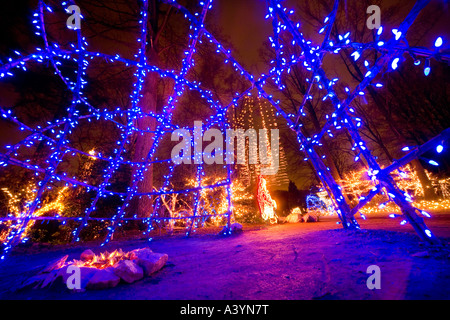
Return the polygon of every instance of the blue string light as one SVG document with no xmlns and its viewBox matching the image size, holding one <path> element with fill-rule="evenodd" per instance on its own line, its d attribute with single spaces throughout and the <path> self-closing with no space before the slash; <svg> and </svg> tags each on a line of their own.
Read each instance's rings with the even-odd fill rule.
<svg viewBox="0 0 450 320">
<path fill-rule="evenodd" d="M 195 187 L 183 190 L 176 190 L 169 184 L 177 166 L 168 159 L 154 159 L 155 154 L 164 135 L 179 127 L 173 123 L 173 112 L 186 89 L 198 92 L 214 113 L 205 123 L 204 129 L 216 127 L 226 130 L 229 126 L 226 111 L 243 97 L 256 90 L 258 96 L 266 99 L 286 121 L 288 126 L 295 131 L 301 149 L 306 155 L 305 160 L 312 163 L 340 218 L 344 227 L 360 228 L 354 217 L 356 211 L 351 209 L 320 154 L 323 136 L 334 137 L 333 130 L 346 129 L 353 140 L 356 154 L 353 161 L 365 160 L 370 167 L 369 175 L 378 185 L 372 193 L 376 194 L 385 188 L 389 197 L 401 208 L 405 219 L 401 223 L 410 222 L 419 234 L 423 234 L 432 241 L 436 241 L 434 235 L 416 218 L 410 197 L 401 191 L 385 169 L 381 169 L 359 132 L 364 123 L 356 116 L 351 104 L 356 97 L 364 97 L 367 87 L 383 88 L 383 83 L 372 83 L 386 66 L 395 71 L 403 60 L 403 54 L 419 55 L 425 59 L 424 75 L 431 74 L 430 59 L 441 60 L 444 56 L 441 49 L 445 41 L 439 36 L 435 41 L 433 50 L 408 46 L 404 40 L 410 26 L 425 4 L 419 1 L 413 8 L 405 21 L 392 31 L 392 36 L 384 38 L 383 27 L 378 28 L 374 42 L 365 43 L 351 42 L 350 31 L 331 40 L 331 32 L 336 19 L 339 1 L 335 1 L 332 11 L 325 17 L 318 33 L 323 35 L 323 42 L 318 45 L 306 39 L 300 31 L 300 22 L 294 22 L 295 11 L 287 9 L 280 0 L 267 0 L 266 20 L 271 19 L 273 35 L 268 38 L 274 54 L 269 73 L 261 75 L 258 79 L 248 72 L 214 36 L 205 29 L 204 22 L 207 13 L 212 7 L 212 1 L 200 1 L 201 12 L 193 14 L 174 0 L 162 0 L 180 11 L 190 23 L 189 43 L 182 60 L 180 71 L 164 70 L 148 63 L 146 54 L 147 42 L 148 0 L 142 0 L 139 23 L 140 31 L 137 40 L 139 47 L 135 60 L 88 50 L 88 45 L 80 30 L 76 30 L 76 42 L 68 45 L 71 49 L 63 49 L 56 43 L 50 43 L 45 24 L 45 15 L 53 14 L 54 9 L 40 0 L 32 21 L 36 35 L 43 39 L 44 46 L 36 48 L 34 53 L 26 56 L 15 50 L 15 56 L 0 67 L 0 78 L 12 77 L 14 69 L 27 70 L 27 64 L 33 62 L 42 63 L 49 62 L 57 75 L 72 93 L 72 100 L 67 109 L 67 116 L 33 128 L 20 121 L 11 111 L 0 107 L 0 116 L 17 125 L 21 131 L 27 132 L 27 136 L 17 144 L 7 147 L 7 152 L 0 154 L 0 166 L 14 165 L 33 171 L 39 180 L 34 200 L 26 206 L 26 211 L 19 217 L 8 217 L 0 221 L 12 221 L 10 228 L 11 232 L 3 245 L 1 260 L 22 237 L 28 222 L 36 218 L 33 214 L 40 204 L 43 193 L 58 182 L 75 187 L 85 187 L 87 191 L 95 191 L 95 195 L 81 217 L 52 217 L 64 224 L 70 220 L 79 221 L 72 233 L 75 242 L 80 240 L 80 233 L 90 220 L 108 222 L 108 232 L 102 245 L 107 244 L 124 221 L 141 220 L 148 224 L 145 234 L 150 234 L 154 222 L 175 218 L 158 216 L 161 195 L 177 193 L 184 194 L 193 194 L 193 215 L 184 219 L 190 222 L 187 234 L 193 230 L 204 215 L 198 212 L 201 191 L 205 189 L 226 188 L 228 210 L 225 215 L 229 227 L 232 214 L 232 166 L 227 164 L 222 167 L 226 172 L 226 179 L 213 185 L 202 185 L 202 178 L 205 174 L 202 164 L 197 166 Z M 95 159 L 108 163 L 103 171 L 101 183 L 97 186 L 59 172 L 58 168 L 65 155 L 76 155 L 93 156 L 72 146 L 68 137 L 81 121 L 95 121 L 106 120 L 121 132 L 112 155 L 96 154 Z M 109 63 L 119 63 L 135 69 L 130 109 L 100 110 L 91 104 L 83 94 L 89 62 L 95 59 L 103 59 Z M 204 39 L 214 46 L 218 55 L 249 83 L 247 90 L 236 92 L 230 104 L 221 105 L 210 91 L 203 89 L 200 84 L 185 79 L 189 70 L 195 66 L 194 58 L 197 44 Z M 346 86 L 343 100 L 335 88 L 340 78 L 329 79 L 322 67 L 322 61 L 327 54 L 338 54 L 341 50 L 352 50 L 350 56 L 356 61 L 368 51 L 375 50 L 379 52 L 379 58 L 374 63 L 364 62 L 366 69 L 363 80 L 352 90 Z M 269 91 L 268 80 L 273 81 L 279 90 L 286 89 L 282 79 L 297 65 L 303 67 L 308 74 L 308 84 L 297 113 L 287 113 Z M 152 112 L 146 113 L 139 107 L 145 78 L 150 73 L 174 80 L 174 89 L 160 113 Z M 325 116 L 327 120 L 321 131 L 310 137 L 303 132 L 303 122 L 307 116 L 304 110 L 305 103 L 316 98 L 330 102 L 335 110 Z M 126 160 L 124 156 L 133 134 L 153 133 L 153 142 L 146 157 L 136 162 Z M 138 185 L 145 177 L 146 170 L 155 163 L 170 163 L 161 189 L 149 192 L 140 192 Z M 18 158 L 21 147 L 30 148 L 44 141 L 51 151 L 41 166 Z M 150 217 L 127 216 L 131 199 L 156 196 L 155 209 Z M 134 168 L 134 177 L 126 192 L 110 191 L 111 179 L 122 164 Z M 99 200 L 110 196 L 119 196 L 122 202 L 112 217 L 99 219 L 91 216 L 97 207 Z M 136 120 L 150 117 L 156 120 L 155 131 L 136 127 Z M 77 70 L 72 76 L 64 76 L 61 68 L 65 62 L 77 63 Z M 404 147 L 402 151 L 411 151 L 404 158 L 418 157 L 419 148 Z M 438 154 L 443 151 L 442 138 L 438 145 L 434 145 Z M 64 9 L 74 2 L 65 0 L 61 5 Z M 289 53 L 288 46 L 301 51 L 296 54 Z M 116 120 L 125 116 L 127 120 L 126 124 Z M 421 60 L 414 58 L 414 65 L 419 65 Z M 81 105 L 89 111 L 82 115 Z M 433 160 L 429 160 L 430 165 L 439 165 Z M 368 200 L 360 199 L 361 206 Z M 388 170 L 399 169 L 395 166 Z"/>
</svg>

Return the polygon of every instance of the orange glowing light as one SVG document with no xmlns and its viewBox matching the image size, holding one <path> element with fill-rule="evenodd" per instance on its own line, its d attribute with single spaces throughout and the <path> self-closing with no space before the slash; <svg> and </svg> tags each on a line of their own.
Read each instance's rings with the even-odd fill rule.
<svg viewBox="0 0 450 320">
<path fill-rule="evenodd" d="M 266 185 L 266 181 L 261 175 L 258 177 L 257 198 L 258 204 L 262 218 L 267 221 L 273 224 L 277 223 L 277 216 L 275 210 L 277 207 L 276 201 L 272 199 Z"/>
<path fill-rule="evenodd" d="M 13 194 L 9 189 L 5 188 L 0 189 L 8 196 L 8 209 L 11 216 L 18 218 L 25 218 L 27 211 L 28 205 L 33 202 L 36 192 L 35 187 L 33 183 L 30 183 L 17 194 Z M 57 197 L 54 201 L 50 202 L 33 212 L 33 217 L 40 217 L 47 213 L 52 212 L 56 213 L 56 215 L 61 215 L 65 207 L 63 200 L 69 187 L 65 187 L 59 190 Z M 0 234 L 0 241 L 4 241 L 12 231 L 19 227 L 18 224 L 14 225 L 13 221 L 7 221 L 6 224 L 9 227 L 7 232 Z M 21 235 L 21 239 L 27 237 L 30 229 L 35 224 L 35 220 L 30 220 L 25 227 L 25 231 Z"/>
<path fill-rule="evenodd" d="M 104 269 L 110 267 L 114 265 L 118 262 L 122 260 L 132 260 L 137 258 L 134 252 L 132 251 L 124 253 L 121 248 L 110 253 L 107 251 L 98 255 L 94 255 L 92 259 L 84 261 L 80 260 L 74 260 L 67 265 L 74 265 L 80 267 L 91 267 L 99 269 Z"/>
</svg>

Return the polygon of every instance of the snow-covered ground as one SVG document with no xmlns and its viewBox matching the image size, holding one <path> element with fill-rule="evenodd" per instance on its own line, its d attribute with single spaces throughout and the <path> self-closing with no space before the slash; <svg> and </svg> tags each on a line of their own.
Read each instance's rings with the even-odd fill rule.
<svg viewBox="0 0 450 320">
<path fill-rule="evenodd" d="M 205 230 L 189 239 L 179 236 L 157 238 L 150 242 L 143 240 L 116 241 L 103 248 L 90 244 L 79 246 L 58 246 L 47 248 L 32 247 L 19 250 L 0 265 L 0 299 L 228 299 L 274 299 L 278 300 L 299 299 L 450 299 L 450 263 L 449 252 L 450 230 L 450 214 L 438 214 L 427 221 L 429 228 L 444 241 L 445 247 L 440 250 L 427 248 L 414 233 L 410 226 L 399 226 L 399 221 L 384 217 L 374 217 L 362 222 L 363 232 L 345 231 L 338 226 L 336 218 L 324 218 L 318 223 L 303 223 L 268 226 L 244 226 L 244 232 L 230 237 L 217 236 Z M 126 250 L 148 246 L 155 252 L 167 253 L 170 257 L 167 265 L 155 275 L 132 284 L 120 284 L 114 289 L 73 293 L 65 289 L 57 288 L 11 292 L 21 281 L 34 274 L 39 267 L 68 253 L 70 259 L 77 258 L 84 249 L 91 248 L 97 253 L 118 248 Z M 366 269 L 371 265 L 379 265 L 381 273 L 381 289 L 369 290 L 365 282 L 369 276 Z M 428 251 L 429 257 L 413 257 L 414 253 Z"/>
</svg>

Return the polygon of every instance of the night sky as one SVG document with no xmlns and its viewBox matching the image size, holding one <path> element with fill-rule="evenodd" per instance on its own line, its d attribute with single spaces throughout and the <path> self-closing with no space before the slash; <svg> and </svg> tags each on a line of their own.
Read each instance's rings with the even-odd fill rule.
<svg viewBox="0 0 450 320">
<path fill-rule="evenodd" d="M 211 13 L 213 17 L 218 17 L 217 23 L 222 26 L 222 31 L 229 36 L 234 47 L 235 57 L 241 61 L 250 70 L 254 72 L 261 72 L 264 66 L 260 57 L 259 52 L 264 43 L 272 33 L 272 25 L 263 19 L 266 13 L 265 4 L 263 0 L 218 0 Z"/>
</svg>

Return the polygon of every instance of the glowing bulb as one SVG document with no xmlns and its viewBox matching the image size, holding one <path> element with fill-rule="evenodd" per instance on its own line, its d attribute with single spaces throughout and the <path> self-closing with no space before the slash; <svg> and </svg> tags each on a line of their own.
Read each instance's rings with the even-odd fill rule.
<svg viewBox="0 0 450 320">
<path fill-rule="evenodd" d="M 360 55 L 360 53 L 356 51 L 354 52 L 350 55 L 354 57 L 354 61 L 357 61 L 359 59 Z"/>
<path fill-rule="evenodd" d="M 398 66 L 399 58 L 396 58 L 392 61 L 391 66 L 393 70 L 397 69 Z"/>
<path fill-rule="evenodd" d="M 439 166 L 439 165 L 436 161 L 432 160 L 429 160 L 428 163 L 434 166 Z"/>
<path fill-rule="evenodd" d="M 428 218 L 431 218 L 431 215 L 425 211 L 421 210 L 422 215 L 423 215 Z"/>
<path fill-rule="evenodd" d="M 424 71 L 425 76 L 428 76 L 431 70 L 430 65 L 430 61 L 428 58 L 425 62 L 425 66 Z"/>
<path fill-rule="evenodd" d="M 443 41 L 442 37 L 438 37 L 435 42 L 435 44 L 434 44 L 436 48 L 440 47 L 441 45 L 442 47 Z"/>
<path fill-rule="evenodd" d="M 443 151 L 444 147 L 442 145 L 438 145 L 436 148 L 437 153 L 441 153 Z"/>
<path fill-rule="evenodd" d="M 383 31 L 383 27 L 381 25 L 377 32 L 377 35 L 381 35 L 382 31 Z"/>
<path fill-rule="evenodd" d="M 398 31 L 398 29 L 392 29 L 392 31 L 395 36 L 395 40 L 397 40 L 401 37 L 402 33 L 403 32 Z"/>
</svg>

